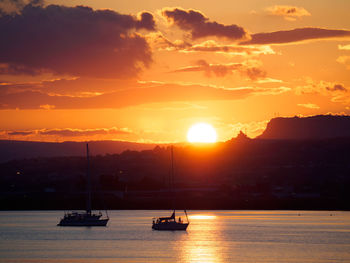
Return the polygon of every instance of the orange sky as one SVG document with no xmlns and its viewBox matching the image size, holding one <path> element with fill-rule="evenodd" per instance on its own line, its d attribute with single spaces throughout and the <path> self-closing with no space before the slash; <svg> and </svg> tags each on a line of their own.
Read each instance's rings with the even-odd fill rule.
<svg viewBox="0 0 350 263">
<path fill-rule="evenodd" d="M 75 140 L 100 140 L 107 139 L 143 142 L 185 142 L 188 128 L 195 122 L 208 122 L 216 128 L 219 141 L 229 140 L 242 130 L 252 137 L 259 135 L 269 120 L 276 116 L 331 114 L 350 114 L 350 21 L 348 17 L 350 1 L 337 0 L 281 1 L 247 0 L 240 3 L 236 1 L 166 1 L 162 0 L 144 1 L 73 1 L 69 0 L 40 3 L 1 1 L 0 6 L 0 33 L 2 37 L 0 48 L 0 139 L 56 141 Z"/>
</svg>

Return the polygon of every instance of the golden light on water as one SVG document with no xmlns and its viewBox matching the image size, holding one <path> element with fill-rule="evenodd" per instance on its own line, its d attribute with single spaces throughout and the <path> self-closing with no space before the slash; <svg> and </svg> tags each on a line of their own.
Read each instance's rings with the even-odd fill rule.
<svg viewBox="0 0 350 263">
<path fill-rule="evenodd" d="M 187 136 L 187 138 L 188 142 L 195 143 L 213 143 L 217 141 L 217 135 L 215 129 L 210 124 L 206 123 L 197 123 L 193 125 L 192 125 L 188 131 Z"/>
<path fill-rule="evenodd" d="M 182 255 L 181 261 L 186 262 L 196 262 L 200 263 L 204 262 L 209 263 L 213 263 L 226 262 L 222 256 L 222 255 L 228 253 L 222 243 L 222 238 L 221 233 L 222 229 L 222 225 L 217 222 L 218 216 L 211 214 L 207 214 L 201 212 L 197 214 L 189 214 L 190 225 L 188 230 L 189 234 L 184 236 L 182 242 L 180 242 L 181 246 L 180 250 Z"/>
<path fill-rule="evenodd" d="M 213 215 L 192 215 L 188 217 L 191 219 L 201 219 L 199 220 L 208 219 L 214 219 L 217 217 Z"/>
</svg>

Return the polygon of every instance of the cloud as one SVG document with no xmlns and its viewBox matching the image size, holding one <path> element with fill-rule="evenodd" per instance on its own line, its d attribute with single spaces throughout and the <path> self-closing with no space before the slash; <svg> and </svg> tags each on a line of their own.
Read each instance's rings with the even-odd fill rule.
<svg viewBox="0 0 350 263">
<path fill-rule="evenodd" d="M 266 10 L 270 15 L 284 17 L 286 20 L 291 21 L 295 21 L 295 20 L 304 16 L 311 16 L 311 15 L 307 10 L 302 7 L 291 6 L 285 5 L 274 5 L 276 6 L 268 7 Z"/>
<path fill-rule="evenodd" d="M 203 52 L 211 52 L 221 54 L 236 56 L 255 56 L 263 54 L 265 55 L 270 54 L 275 54 L 275 51 L 271 47 L 267 45 L 249 46 L 245 46 L 234 44 L 220 44 L 214 40 L 207 40 L 201 43 L 196 44 L 192 44 L 188 42 L 181 40 L 171 41 L 165 37 L 162 33 L 158 32 L 153 32 L 146 35 L 147 39 L 153 48 L 163 51 L 163 50 L 170 51 L 178 51 L 186 53 Z"/>
<path fill-rule="evenodd" d="M 145 38 L 136 31 L 139 30 L 154 30 L 155 24 L 152 14 L 145 12 L 139 14 L 139 19 L 131 15 L 123 15 L 111 10 L 95 10 L 84 6 L 70 7 L 55 5 L 45 6 L 29 4 L 22 8 L 20 13 L 12 14 L 4 14 L 0 16 L 0 29 L 1 33 L 0 52 L 0 63 L 7 66 L 7 74 L 38 74 L 42 71 L 49 71 L 55 74 L 66 74 L 74 76 L 83 76 L 111 78 L 124 78 L 136 76 L 143 67 L 149 66 L 152 61 L 152 56 L 150 48 Z"/>
<path fill-rule="evenodd" d="M 338 49 L 341 50 L 350 50 L 350 44 L 348 45 L 338 45 Z"/>
<path fill-rule="evenodd" d="M 246 73 L 248 77 L 252 80 L 257 80 L 261 78 L 265 78 L 266 76 L 266 72 L 263 70 L 259 68 L 255 67 L 248 67 L 247 69 L 243 70 L 243 73 Z"/>
<path fill-rule="evenodd" d="M 136 22 L 136 28 L 139 29 L 144 29 L 152 31 L 155 30 L 155 22 L 154 18 L 152 14 L 146 11 L 145 11 L 138 13 L 138 18 L 139 18 Z"/>
<path fill-rule="evenodd" d="M 117 139 L 121 140 L 126 139 L 135 139 L 136 133 L 128 128 L 122 128 L 112 127 L 110 128 L 81 129 L 65 128 L 43 129 L 37 129 L 22 131 L 12 131 L 0 130 L 0 139 L 8 139 L 15 140 L 19 140 L 44 141 L 61 141 L 72 140 L 76 141 L 93 140 L 112 140 Z"/>
<path fill-rule="evenodd" d="M 24 65 L 20 65 L 12 64 L 1 63 L 0 66 L 0 75 L 27 75 L 34 76 L 42 74 L 47 73 L 47 70 L 34 68 L 28 67 Z"/>
<path fill-rule="evenodd" d="M 257 83 L 263 84 L 264 83 L 283 83 L 283 81 L 278 79 L 270 78 L 267 78 L 269 77 L 263 79 L 257 80 Z"/>
<path fill-rule="evenodd" d="M 259 33 L 251 35 L 251 40 L 239 43 L 245 45 L 264 44 L 262 45 L 273 44 L 281 44 L 297 42 L 309 40 L 322 39 L 339 38 L 350 37 L 350 30 L 335 30 L 319 28 L 305 27 L 307 28 L 299 28 L 290 30 L 270 32 L 268 33 Z"/>
<path fill-rule="evenodd" d="M 106 135 L 110 134 L 114 135 L 125 134 L 131 134 L 132 132 L 127 129 L 120 129 L 113 127 L 113 128 L 106 129 L 108 128 L 96 129 L 68 129 L 70 128 L 63 129 L 50 129 L 42 130 L 38 131 L 38 134 L 43 135 L 47 135 L 67 137 L 91 136 L 100 135 Z"/>
<path fill-rule="evenodd" d="M 181 50 L 184 52 L 211 52 L 227 54 L 232 55 L 242 55 L 240 56 L 267 54 L 275 54 L 275 52 L 268 46 L 251 46 L 229 45 L 221 45 L 215 41 L 213 40 L 207 40 L 207 41 L 197 44 L 190 46 L 185 47 L 185 48 Z"/>
<path fill-rule="evenodd" d="M 213 74 L 218 77 L 223 77 L 227 75 L 227 74 L 231 74 L 232 72 L 237 70 L 243 66 L 241 63 L 220 64 L 210 64 L 208 63 L 204 60 L 198 60 L 195 66 L 191 66 L 183 67 L 172 72 L 192 72 L 201 71 L 205 72 L 206 76 L 210 77 Z"/>
<path fill-rule="evenodd" d="M 341 84 L 334 84 L 333 87 L 326 86 L 328 87 L 325 88 L 329 91 L 336 91 L 347 92 L 348 90 Z"/>
<path fill-rule="evenodd" d="M 124 89 L 131 86 L 136 87 L 140 86 L 135 80 L 125 79 L 101 79 L 81 77 L 82 78 L 66 79 L 60 79 L 49 81 L 44 81 L 36 88 L 32 87 L 31 90 L 41 91 L 50 95 L 62 95 L 76 97 L 92 97 L 106 93 L 109 93 L 117 90 Z"/>
<path fill-rule="evenodd" d="M 8 135 L 13 136 L 27 136 L 33 134 L 33 132 L 31 131 L 14 131 L 10 132 L 7 132 Z"/>
<path fill-rule="evenodd" d="M 332 95 L 330 96 L 338 95 L 342 93 L 348 92 L 348 88 L 346 88 L 343 84 L 327 82 L 323 81 L 317 82 L 319 83 L 312 81 L 314 80 L 309 79 L 308 81 L 307 79 L 307 85 L 301 86 L 297 86 L 296 90 L 296 94 L 298 95 L 313 94 L 318 94 L 326 96 Z"/>
<path fill-rule="evenodd" d="M 159 107 L 158 103 L 155 107 L 158 109 L 156 110 L 167 111 L 179 111 L 198 110 L 204 110 L 208 108 L 207 106 L 203 106 L 201 105 L 188 102 L 170 102 L 172 103 L 168 103 L 167 106 L 164 106 L 159 108 Z M 155 108 L 151 106 L 152 107 L 144 107 L 141 109 L 146 110 L 154 110 Z"/>
<path fill-rule="evenodd" d="M 44 105 L 40 105 L 39 108 L 43 109 L 50 110 L 55 108 L 55 105 L 52 105 L 46 104 Z"/>
<path fill-rule="evenodd" d="M 339 63 L 343 64 L 347 67 L 345 68 L 350 70 L 350 56 L 339 56 L 336 61 Z"/>
<path fill-rule="evenodd" d="M 192 46 L 192 44 L 182 40 L 171 41 L 164 36 L 161 32 L 152 32 L 146 35 L 147 40 L 153 48 L 160 50 L 166 50 L 170 51 L 175 50 L 181 50 Z"/>
<path fill-rule="evenodd" d="M 221 100 L 230 100 L 241 99 L 251 94 L 254 90 L 244 89 L 227 89 L 210 86 L 191 84 L 157 83 L 145 83 L 142 87 L 123 89 L 98 95 L 87 97 L 76 97 L 57 95 L 50 95 L 42 92 L 29 90 L 12 92 L 1 92 L 0 101 L 0 109 L 38 109 L 44 105 L 48 105 L 57 109 L 85 109 L 108 108 L 120 108 L 144 104 L 161 102 L 184 101 Z"/>
<path fill-rule="evenodd" d="M 291 88 L 282 86 L 281 87 L 273 88 L 262 88 L 258 87 L 254 88 L 254 94 L 257 95 L 279 95 L 283 93 L 291 91 Z"/>
<path fill-rule="evenodd" d="M 255 66 L 251 66 L 246 63 L 240 63 L 218 64 L 210 64 L 204 60 L 198 60 L 194 66 L 189 66 L 178 69 L 172 72 L 204 72 L 207 77 L 211 77 L 213 75 L 217 77 L 224 77 L 229 74 L 231 74 L 236 71 L 240 73 L 249 77 L 250 79 L 255 80 L 260 78 L 264 78 L 266 75 L 265 71 Z"/>
<path fill-rule="evenodd" d="M 0 15 L 3 14 L 10 14 L 14 15 L 15 14 L 19 14 L 23 8 L 27 5 L 37 6 L 41 6 L 44 4 L 44 0 L 26 0 L 28 1 L 22 0 L 0 0 Z"/>
<path fill-rule="evenodd" d="M 310 79 L 308 80 L 307 81 L 307 85 L 302 86 L 298 86 L 295 90 L 296 95 L 302 95 L 315 94 L 323 96 L 329 97 L 332 102 L 337 102 L 341 103 L 348 104 L 350 103 L 350 95 L 349 88 L 345 87 L 343 84 L 327 82 L 326 81 L 314 82 L 314 81 Z"/>
<path fill-rule="evenodd" d="M 305 103 L 307 104 L 296 104 L 299 106 L 311 109 L 319 109 L 320 107 L 318 105 L 310 103 Z"/>
<path fill-rule="evenodd" d="M 185 31 L 189 31 L 192 38 L 193 39 L 208 37 L 220 37 L 226 38 L 232 40 L 243 40 L 248 38 L 248 35 L 245 29 L 237 25 L 225 25 L 212 21 L 199 11 L 190 9 L 191 10 L 187 10 L 180 8 L 164 8 L 161 13 L 171 23 L 177 26 L 181 29 Z"/>
</svg>

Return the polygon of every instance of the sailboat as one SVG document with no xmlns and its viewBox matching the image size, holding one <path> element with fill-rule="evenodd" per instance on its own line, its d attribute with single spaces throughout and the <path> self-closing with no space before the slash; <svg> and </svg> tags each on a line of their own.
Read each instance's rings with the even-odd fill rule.
<svg viewBox="0 0 350 263">
<path fill-rule="evenodd" d="M 104 218 L 101 212 L 97 213 L 98 214 L 92 213 L 91 202 L 91 177 L 89 171 L 89 149 L 88 144 L 86 144 L 87 154 L 87 188 L 86 207 L 86 211 L 84 212 L 69 212 L 64 214 L 64 216 L 57 225 L 60 226 L 106 226 L 109 220 L 108 214 Z"/>
<path fill-rule="evenodd" d="M 184 210 L 186 216 L 187 222 L 183 222 L 180 216 L 176 221 L 175 210 L 174 208 L 171 217 L 165 217 L 153 218 L 152 229 L 155 230 L 167 230 L 171 231 L 182 230 L 186 230 L 189 224 L 189 222 L 186 210 Z M 169 188 L 171 193 L 171 186 L 174 176 L 174 172 L 173 151 L 173 147 L 171 147 L 171 176 L 169 182 L 170 187 Z"/>
</svg>

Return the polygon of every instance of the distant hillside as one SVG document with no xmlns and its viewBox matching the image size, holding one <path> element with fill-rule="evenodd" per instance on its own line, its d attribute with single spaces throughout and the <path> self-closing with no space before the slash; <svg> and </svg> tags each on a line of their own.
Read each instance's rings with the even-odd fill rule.
<svg viewBox="0 0 350 263">
<path fill-rule="evenodd" d="M 71 156 L 81 156 L 85 155 L 85 142 L 64 142 L 60 143 L 40 142 L 22 141 L 0 140 L 0 162 L 3 162 L 15 159 L 42 157 Z M 100 155 L 120 153 L 126 150 L 134 150 L 138 151 L 152 149 L 157 145 L 153 144 L 145 144 L 117 141 L 94 141 L 89 143 L 92 155 L 102 154 Z"/>
<path fill-rule="evenodd" d="M 350 116 L 317 115 L 319 116 L 305 117 L 299 117 L 285 118 L 281 117 L 272 119 L 268 124 L 266 130 L 257 138 L 262 139 L 316 139 L 337 138 L 350 137 Z"/>
</svg>

